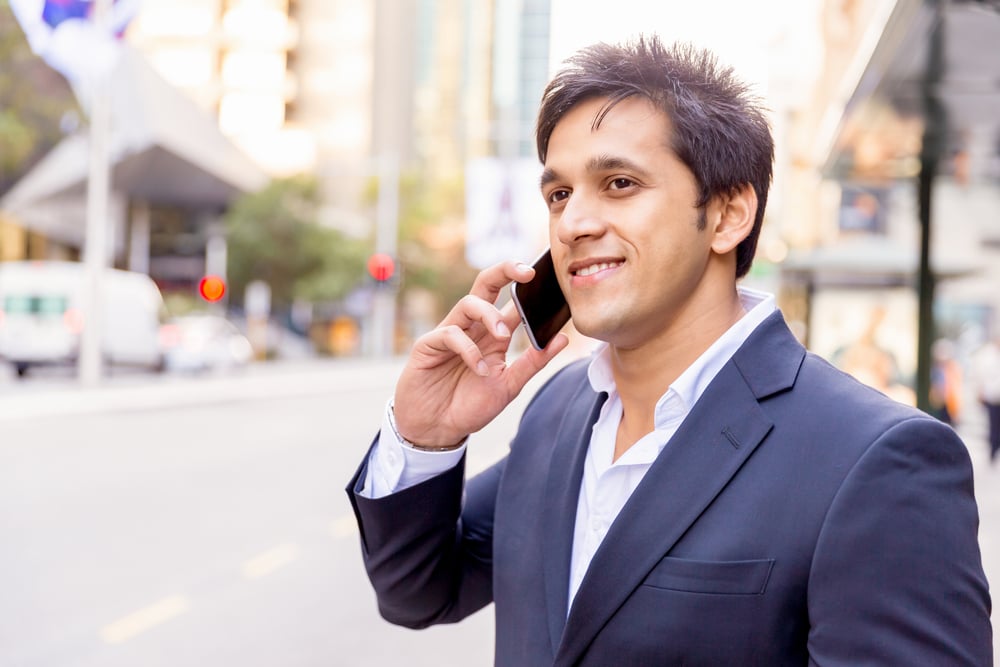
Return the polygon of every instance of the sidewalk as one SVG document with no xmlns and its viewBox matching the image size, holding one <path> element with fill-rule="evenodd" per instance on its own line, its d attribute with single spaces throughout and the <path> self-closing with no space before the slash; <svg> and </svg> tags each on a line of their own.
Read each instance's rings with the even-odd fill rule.
<svg viewBox="0 0 1000 667">
<path fill-rule="evenodd" d="M 106 413 L 167 408 L 177 406 L 203 405 L 232 401 L 291 397 L 328 393 L 332 395 L 373 387 L 390 387 L 402 364 L 397 358 L 376 361 L 324 359 L 305 362 L 269 362 L 256 364 L 232 373 L 200 376 L 180 375 L 139 375 L 111 376 L 95 387 L 84 388 L 67 377 L 62 382 L 28 381 L 21 383 L 0 384 L 0 421 L 72 414 Z"/>
</svg>

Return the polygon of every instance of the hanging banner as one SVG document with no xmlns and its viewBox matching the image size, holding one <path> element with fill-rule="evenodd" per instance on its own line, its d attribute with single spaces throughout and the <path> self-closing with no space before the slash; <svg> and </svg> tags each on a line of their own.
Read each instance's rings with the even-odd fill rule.
<svg viewBox="0 0 1000 667">
<path fill-rule="evenodd" d="M 478 270 L 509 259 L 531 262 L 547 243 L 548 213 L 539 190 L 539 180 L 542 169 L 537 160 L 530 158 L 507 160 L 499 158 L 479 158 L 469 162 L 466 169 L 466 260 Z"/>
</svg>

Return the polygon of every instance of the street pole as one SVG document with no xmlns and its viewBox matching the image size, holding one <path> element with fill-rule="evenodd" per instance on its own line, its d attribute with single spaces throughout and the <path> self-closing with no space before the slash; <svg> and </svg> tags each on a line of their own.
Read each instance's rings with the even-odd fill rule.
<svg viewBox="0 0 1000 667">
<path fill-rule="evenodd" d="M 223 316 L 226 312 L 229 296 L 227 265 L 228 247 L 223 224 L 219 221 L 215 221 L 206 225 L 208 233 L 205 256 L 205 275 L 215 275 L 221 277 L 226 286 L 226 290 L 223 296 L 219 301 L 209 304 L 209 310 L 218 315 Z"/>
<path fill-rule="evenodd" d="M 392 154 L 386 154 L 379 157 L 377 162 L 378 184 L 378 194 L 376 212 L 375 252 L 385 254 L 395 259 L 398 272 L 399 263 L 397 258 L 399 203 L 399 191 L 400 169 L 398 157 Z M 377 357 L 390 357 L 394 352 L 396 313 L 396 281 L 388 281 L 388 284 L 375 288 L 373 297 L 370 338 L 372 354 Z"/>
<path fill-rule="evenodd" d="M 110 72 L 101 67 L 93 75 L 90 103 L 89 162 L 86 213 L 86 233 L 84 245 L 84 327 L 82 332 L 78 366 L 79 380 L 85 386 L 94 386 L 100 383 L 102 373 L 101 342 L 102 336 L 103 294 L 102 285 L 104 272 L 108 264 L 107 251 L 109 241 L 108 220 L 110 177 L 109 155 L 110 115 Z M 111 0 L 94 0 L 92 10 L 95 27 L 104 35 L 108 29 Z"/>
<path fill-rule="evenodd" d="M 918 327 L 916 393 L 917 407 L 926 412 L 930 412 L 931 366 L 931 349 L 935 336 L 934 306 L 935 278 L 930 262 L 932 234 L 932 198 L 934 181 L 946 139 L 947 114 L 940 97 L 939 87 L 943 78 L 944 18 L 945 0 L 938 0 L 935 4 L 935 16 L 928 48 L 928 57 L 923 85 L 923 96 L 925 120 L 921 152 L 921 163 L 918 186 L 918 202 L 920 230 L 920 254 L 918 284 Z"/>
</svg>

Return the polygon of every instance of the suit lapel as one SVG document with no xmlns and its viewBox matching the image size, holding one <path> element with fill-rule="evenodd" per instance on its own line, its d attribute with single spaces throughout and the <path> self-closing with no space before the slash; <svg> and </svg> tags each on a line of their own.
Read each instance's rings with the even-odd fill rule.
<svg viewBox="0 0 1000 667">
<path fill-rule="evenodd" d="M 549 629 L 554 655 L 561 640 L 567 617 L 569 574 L 576 513 L 584 463 L 592 428 L 607 397 L 605 393 L 595 394 L 585 379 L 560 424 L 553 451 L 543 509 L 543 552 L 545 556 L 543 565 Z"/>
<path fill-rule="evenodd" d="M 600 630 L 657 563 L 669 551 L 733 477 L 774 425 L 759 407 L 758 399 L 791 386 L 805 352 L 786 328 L 779 313 L 767 319 L 717 375 L 624 506 L 592 560 L 567 619 L 555 665 L 569 665 L 578 660 Z M 574 471 L 572 494 L 574 503 L 579 491 L 579 473 Z M 569 562 L 560 555 L 556 560 Z"/>
</svg>

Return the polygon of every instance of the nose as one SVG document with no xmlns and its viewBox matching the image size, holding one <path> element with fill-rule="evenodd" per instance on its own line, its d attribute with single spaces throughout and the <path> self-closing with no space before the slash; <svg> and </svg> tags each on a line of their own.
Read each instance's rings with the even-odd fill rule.
<svg viewBox="0 0 1000 667">
<path fill-rule="evenodd" d="M 554 224 L 555 237 L 563 244 L 572 245 L 581 241 L 600 237 L 606 230 L 606 224 L 601 214 L 601 210 L 597 203 L 584 192 L 578 190 L 570 196 Z"/>
</svg>

